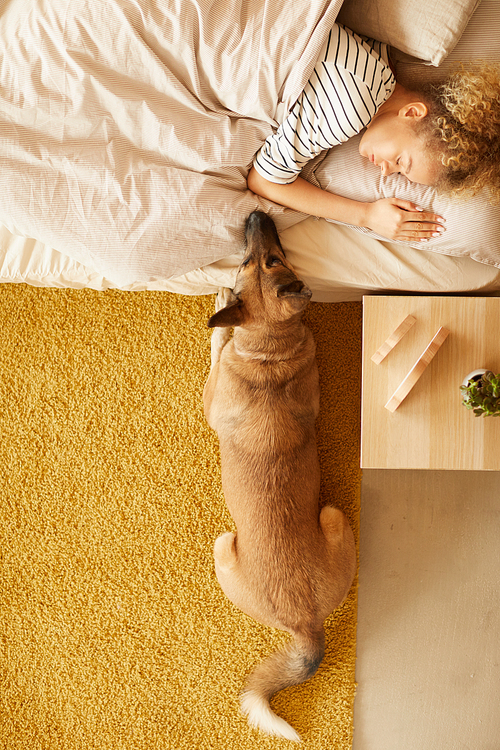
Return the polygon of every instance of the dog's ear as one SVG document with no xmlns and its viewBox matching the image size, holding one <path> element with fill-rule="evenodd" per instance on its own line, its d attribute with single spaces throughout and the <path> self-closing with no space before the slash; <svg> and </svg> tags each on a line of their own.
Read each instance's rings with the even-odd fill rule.
<svg viewBox="0 0 500 750">
<path fill-rule="evenodd" d="M 291 282 L 282 285 L 277 288 L 277 296 L 280 298 L 286 298 L 288 302 L 290 302 L 293 308 L 298 311 L 304 309 L 308 303 L 312 295 L 312 291 L 299 279 L 296 279 Z"/>
<path fill-rule="evenodd" d="M 208 328 L 221 327 L 235 327 L 241 325 L 244 318 L 243 305 L 242 300 L 236 298 L 236 299 L 217 312 L 208 320 Z"/>
</svg>

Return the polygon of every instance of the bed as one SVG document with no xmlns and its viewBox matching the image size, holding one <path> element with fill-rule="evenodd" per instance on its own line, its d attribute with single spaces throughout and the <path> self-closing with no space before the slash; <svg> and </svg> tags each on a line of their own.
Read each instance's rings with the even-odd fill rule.
<svg viewBox="0 0 500 750">
<path fill-rule="evenodd" d="M 313 291 L 313 299 L 328 302 L 358 300 L 363 294 L 389 292 L 496 294 L 500 292 L 500 211 L 481 196 L 457 205 L 397 175 L 382 179 L 378 169 L 358 155 L 356 138 L 328 152 L 307 167 L 305 177 L 328 190 L 364 201 L 397 194 L 446 216 L 447 232 L 425 246 L 390 242 L 367 230 L 302 215 L 258 197 L 246 189 L 246 176 L 256 150 L 294 102 L 308 78 L 329 28 L 335 20 L 391 45 L 397 64 L 397 78 L 404 84 L 439 76 L 459 61 L 475 57 L 500 60 L 500 0 L 344 0 L 158 0 L 104 0 L 98 3 L 75 0 L 13 0 L 3 4 L 0 19 L 0 115 L 3 123 L 0 144 L 0 281 L 42 286 L 140 291 L 163 290 L 184 294 L 211 294 L 221 286 L 231 286 L 244 248 L 243 226 L 246 216 L 257 207 L 269 212 L 276 222 L 287 256 Z"/>
</svg>

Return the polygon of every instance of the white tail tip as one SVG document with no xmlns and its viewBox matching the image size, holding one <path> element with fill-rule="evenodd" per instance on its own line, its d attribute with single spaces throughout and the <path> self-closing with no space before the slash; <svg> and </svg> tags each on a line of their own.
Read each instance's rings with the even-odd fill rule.
<svg viewBox="0 0 500 750">
<path fill-rule="evenodd" d="M 249 690 L 244 692 L 241 697 L 241 709 L 243 714 L 247 717 L 249 724 L 265 733 L 297 742 L 301 742 L 301 739 L 297 732 L 284 720 L 276 715 L 271 709 L 268 701 L 253 691 Z"/>
</svg>

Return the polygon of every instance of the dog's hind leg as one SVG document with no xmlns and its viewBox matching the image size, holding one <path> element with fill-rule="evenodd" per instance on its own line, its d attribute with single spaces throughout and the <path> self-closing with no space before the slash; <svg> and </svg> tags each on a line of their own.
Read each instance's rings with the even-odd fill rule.
<svg viewBox="0 0 500 750">
<path fill-rule="evenodd" d="M 250 590 L 239 562 L 237 553 L 236 534 L 227 532 L 216 539 L 214 546 L 214 555 L 216 575 L 220 585 L 227 598 L 242 611 L 253 619 L 265 625 L 278 628 L 283 627 L 273 618 L 273 613 L 266 611 L 265 605 L 257 600 Z"/>
<path fill-rule="evenodd" d="M 320 523 L 327 545 L 327 574 L 330 579 L 328 593 L 324 592 L 324 598 L 321 596 L 326 610 L 322 614 L 323 619 L 334 609 L 342 604 L 347 596 L 356 572 L 356 550 L 353 532 L 344 513 L 339 509 L 332 506 L 325 506 L 320 512 Z"/>
<path fill-rule="evenodd" d="M 227 532 L 216 539 L 214 546 L 214 555 L 216 574 L 221 587 L 228 598 L 239 606 L 235 600 L 239 598 L 240 587 L 238 580 L 238 561 L 236 549 L 236 534 L 232 532 Z"/>
<path fill-rule="evenodd" d="M 236 534 L 232 532 L 227 532 L 217 538 L 214 544 L 214 555 L 216 566 L 223 571 L 229 571 L 235 568 L 237 564 L 236 545 Z"/>
</svg>

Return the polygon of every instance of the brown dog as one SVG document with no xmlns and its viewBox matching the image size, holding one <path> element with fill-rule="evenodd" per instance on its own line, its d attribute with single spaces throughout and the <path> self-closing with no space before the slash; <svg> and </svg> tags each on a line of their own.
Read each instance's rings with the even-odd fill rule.
<svg viewBox="0 0 500 750">
<path fill-rule="evenodd" d="M 314 676 L 324 655 L 325 634 L 322 622 L 346 598 L 356 570 L 354 537 L 343 512 L 330 506 L 319 510 L 320 475 L 314 424 L 319 408 L 319 384 L 313 336 L 300 320 L 312 293 L 299 279 L 285 258 L 273 221 L 263 212 L 252 213 L 246 225 L 247 252 L 238 272 L 234 291 L 225 290 L 228 304 L 213 315 L 207 325 L 217 328 L 212 335 L 211 372 L 204 391 L 205 416 L 211 427 L 219 434 L 223 488 L 226 501 L 237 528 L 237 535 L 228 532 L 216 540 L 214 550 L 216 573 L 223 591 L 236 606 L 260 623 L 290 632 L 293 638 L 286 648 L 268 657 L 250 676 L 242 696 L 242 710 L 251 724 L 268 733 L 294 740 L 301 740 L 294 729 L 270 709 L 269 700 L 275 692 Z M 233 338 L 229 337 L 229 327 L 235 327 Z"/>
</svg>

